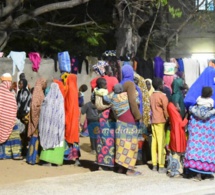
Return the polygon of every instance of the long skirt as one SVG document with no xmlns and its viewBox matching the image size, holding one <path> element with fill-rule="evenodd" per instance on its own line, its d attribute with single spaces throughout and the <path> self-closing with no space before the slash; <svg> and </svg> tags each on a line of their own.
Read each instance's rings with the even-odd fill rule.
<svg viewBox="0 0 215 195">
<path fill-rule="evenodd" d="M 185 155 L 184 166 L 185 168 L 189 168 L 192 171 L 205 174 L 211 174 L 215 172 L 215 120 L 215 116 L 214 116 L 207 120 L 201 120 L 191 116 L 191 118 L 188 126 L 189 136 Z"/>
<path fill-rule="evenodd" d="M 80 147 L 78 143 L 70 144 L 69 144 L 65 142 L 64 148 L 65 148 L 64 156 L 64 160 L 69 160 L 67 161 L 74 160 L 78 159 L 81 155 L 80 151 Z"/>
<path fill-rule="evenodd" d="M 15 159 L 21 157 L 21 141 L 19 132 L 18 125 L 15 125 L 11 134 L 6 142 L 2 144 L 0 144 L 0 159 Z"/>
<path fill-rule="evenodd" d="M 97 140 L 97 164 L 102 166 L 113 167 L 114 167 L 114 157 L 115 151 L 114 136 L 114 132 L 115 124 L 108 122 L 109 115 L 110 111 L 110 109 L 106 109 L 108 110 L 103 111 L 99 120 L 100 124 L 99 133 L 98 131 Z"/>
<path fill-rule="evenodd" d="M 116 132 L 115 130 L 116 144 L 116 157 L 115 162 L 120 165 L 126 168 L 131 169 L 133 170 L 136 164 L 138 152 L 138 134 L 139 134 L 137 126 L 133 124 L 129 123 L 121 122 L 122 121 L 117 121 Z"/>
<path fill-rule="evenodd" d="M 40 150 L 39 142 L 38 131 L 37 129 L 30 139 L 28 151 L 26 159 L 27 163 L 34 165 L 35 164 L 39 163 L 39 151 L 40 153 L 39 148 Z"/>
<path fill-rule="evenodd" d="M 46 162 L 58 165 L 62 165 L 63 164 L 64 156 L 65 147 L 64 149 L 64 143 L 63 141 L 60 145 L 54 148 L 49 149 L 45 150 L 42 150 L 40 156 L 40 160 L 42 160 Z"/>
</svg>

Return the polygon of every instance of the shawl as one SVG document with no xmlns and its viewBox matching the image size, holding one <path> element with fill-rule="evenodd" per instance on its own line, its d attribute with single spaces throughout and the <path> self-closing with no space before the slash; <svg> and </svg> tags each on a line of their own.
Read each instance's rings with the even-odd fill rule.
<svg viewBox="0 0 215 195">
<path fill-rule="evenodd" d="M 77 77 L 75 74 L 70 74 L 67 78 L 66 87 L 67 85 L 66 89 L 67 89 L 65 97 L 65 105 L 66 121 L 66 125 L 65 138 L 67 142 L 71 144 L 80 142 L 79 141 L 79 116 L 80 110 L 79 112 L 78 96 Z"/>
<path fill-rule="evenodd" d="M 41 109 L 39 121 L 39 125 L 40 143 L 44 150 L 56 147 L 56 146 L 60 145 L 61 142 L 64 141 L 65 125 L 65 117 L 64 100 L 63 96 L 58 86 L 59 85 L 55 83 L 51 83 L 50 89 L 42 104 Z"/>
<path fill-rule="evenodd" d="M 122 79 L 120 83 L 120 84 L 124 85 L 123 84 L 128 81 L 134 82 L 134 73 L 133 68 L 129 65 L 124 65 L 122 68 Z M 140 88 L 135 84 L 136 88 L 137 92 L 138 90 L 138 95 L 140 104 L 139 106 L 139 110 L 142 116 L 143 114 L 143 109 L 142 92 Z"/>
<path fill-rule="evenodd" d="M 9 137 L 15 124 L 15 123 L 17 108 L 15 97 L 9 90 L 11 86 L 11 82 L 9 81 L 3 81 L 0 85 L 0 126 L 0 144 L 4 143 Z"/>
<path fill-rule="evenodd" d="M 141 90 L 143 95 L 142 94 L 143 110 L 142 120 L 145 126 L 147 127 L 150 123 L 150 99 L 149 94 L 144 78 L 139 75 L 140 74 L 134 73 L 134 77 L 138 79 L 139 80 L 138 85 Z"/>
<path fill-rule="evenodd" d="M 173 74 L 172 76 L 170 75 L 164 75 L 163 77 L 164 85 L 170 89 L 170 90 L 172 94 L 172 85 L 174 78 Z"/>
<path fill-rule="evenodd" d="M 190 88 L 188 91 L 186 96 L 184 100 L 185 104 L 187 108 L 192 105 L 196 104 L 196 99 L 200 96 L 201 96 L 202 87 L 207 86 L 211 87 L 213 90 L 213 92 L 215 92 L 214 77 L 215 79 L 215 68 L 211 67 L 207 67 L 204 71 Z M 214 101 L 215 99 L 215 93 L 214 93 L 213 93 L 212 97 Z"/>
<path fill-rule="evenodd" d="M 185 108 L 183 94 L 181 89 L 183 86 L 183 79 L 179 78 L 178 78 L 174 80 L 172 85 L 173 87 L 173 93 L 171 98 L 173 103 L 178 104 L 179 104 L 180 110 L 180 111 L 182 118 L 184 117 L 185 113 Z"/>
<path fill-rule="evenodd" d="M 28 80 L 24 79 L 19 80 L 22 81 L 23 85 L 23 88 L 18 92 L 17 99 L 17 103 L 18 107 L 17 116 L 19 119 L 26 115 L 29 111 L 30 110 L 29 108 L 31 99 L 31 95 L 29 91 L 27 89 L 27 81 Z"/>
<path fill-rule="evenodd" d="M 185 152 L 186 148 L 186 138 L 185 127 L 188 122 L 189 121 L 185 118 L 183 121 L 180 114 L 177 110 L 174 104 L 170 102 L 167 107 L 167 109 L 169 116 L 171 129 L 170 134 L 170 142 L 169 146 L 172 151 L 174 152 L 178 152 L 182 153 Z"/>
<path fill-rule="evenodd" d="M 65 98 L 65 91 L 63 83 L 64 82 L 54 79 L 53 82 L 58 84 L 58 86 L 64 98 Z"/>
<path fill-rule="evenodd" d="M 150 82 L 151 86 L 150 90 L 148 92 L 149 94 L 149 98 L 155 90 L 154 89 L 152 85 L 152 80 L 150 79 L 145 79 L 145 83 L 146 81 Z"/>
<path fill-rule="evenodd" d="M 33 95 L 32 96 L 32 100 L 30 108 L 29 124 L 28 127 L 28 135 L 29 137 L 34 134 L 35 131 L 38 127 L 40 111 L 42 103 L 45 97 L 44 95 L 43 88 L 45 87 L 46 81 L 45 79 L 41 78 L 39 78 L 36 82 L 34 89 Z"/>
</svg>

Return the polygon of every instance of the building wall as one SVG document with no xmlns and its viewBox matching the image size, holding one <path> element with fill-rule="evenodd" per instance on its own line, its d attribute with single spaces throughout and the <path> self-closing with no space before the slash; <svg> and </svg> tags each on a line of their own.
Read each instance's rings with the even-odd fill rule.
<svg viewBox="0 0 215 195">
<path fill-rule="evenodd" d="M 212 12 L 200 11 L 182 30 L 179 34 L 178 39 L 176 38 L 171 42 L 170 47 L 170 56 L 173 57 L 177 58 L 184 57 L 191 57 L 193 53 L 194 54 L 200 53 L 201 54 L 215 54 L 215 25 L 214 27 L 213 22 L 215 19 L 215 12 Z M 188 16 L 188 15 L 189 14 L 184 12 L 181 18 L 177 19 L 170 19 L 171 24 L 169 28 L 176 30 L 178 26 L 184 22 Z M 174 5 L 176 1 L 172 1 Z"/>
</svg>

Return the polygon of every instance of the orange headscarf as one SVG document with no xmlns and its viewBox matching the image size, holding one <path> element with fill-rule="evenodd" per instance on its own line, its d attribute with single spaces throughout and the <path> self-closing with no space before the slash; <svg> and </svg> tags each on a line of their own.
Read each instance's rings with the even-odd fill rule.
<svg viewBox="0 0 215 195">
<path fill-rule="evenodd" d="M 75 74 L 69 74 L 66 83 L 67 88 L 66 86 L 65 103 L 66 122 L 66 126 L 65 137 L 66 141 L 71 144 L 80 142 L 79 141 L 79 111 L 78 96 L 77 77 Z"/>
</svg>

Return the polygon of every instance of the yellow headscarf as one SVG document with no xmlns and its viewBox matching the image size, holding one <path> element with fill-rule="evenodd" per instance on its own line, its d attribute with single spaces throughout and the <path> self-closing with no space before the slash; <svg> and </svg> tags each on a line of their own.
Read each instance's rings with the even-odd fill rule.
<svg viewBox="0 0 215 195">
<path fill-rule="evenodd" d="M 145 83 L 146 81 L 150 82 L 151 86 L 150 90 L 147 92 L 149 92 L 149 96 L 151 96 L 154 91 L 155 91 L 152 85 L 152 80 L 150 79 L 145 79 Z"/>
</svg>

